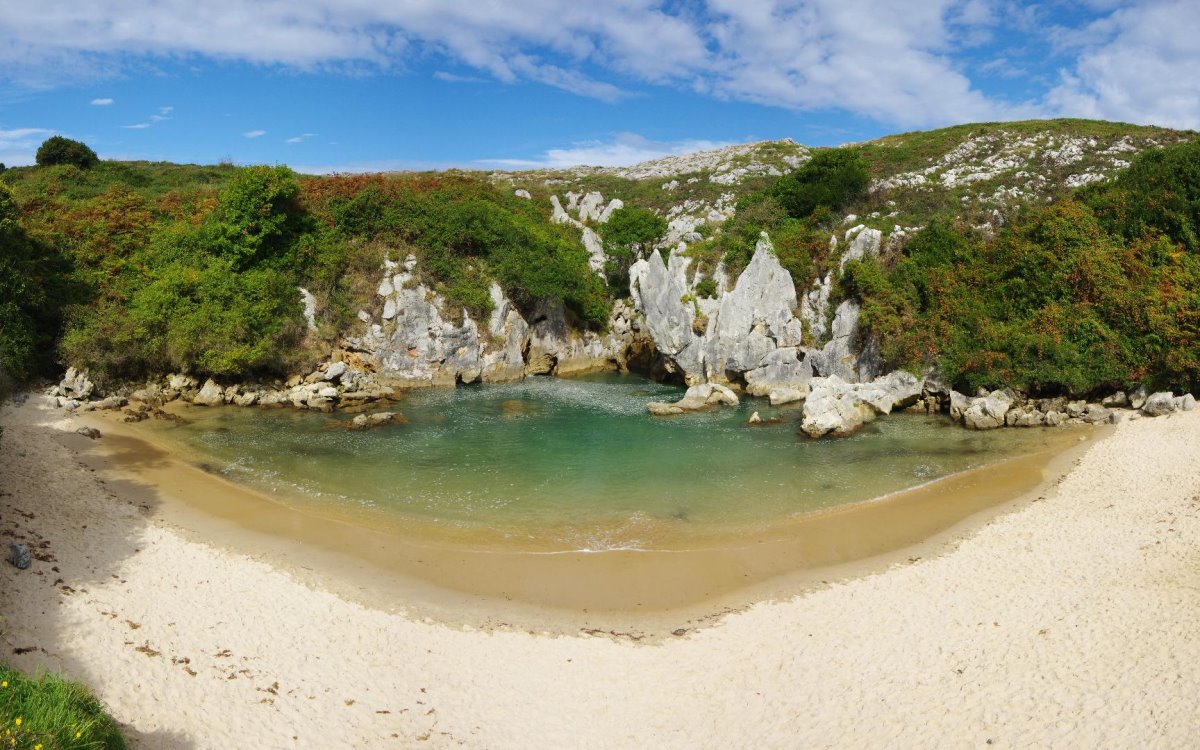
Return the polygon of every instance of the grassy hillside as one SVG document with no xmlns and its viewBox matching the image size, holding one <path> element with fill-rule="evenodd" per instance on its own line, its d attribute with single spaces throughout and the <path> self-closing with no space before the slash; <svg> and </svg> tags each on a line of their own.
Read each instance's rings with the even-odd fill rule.
<svg viewBox="0 0 1200 750">
<path fill-rule="evenodd" d="M 810 149 L 790 141 L 748 144 L 621 168 L 304 177 L 281 168 L 102 162 L 89 169 L 67 166 L 14 168 L 0 174 L 0 219 L 6 251 L 0 270 L 0 368 L 20 378 L 52 371 L 65 362 L 87 366 L 102 378 L 125 379 L 171 370 L 230 376 L 281 374 L 307 366 L 354 325 L 357 309 L 369 309 L 382 260 L 416 256 L 421 280 L 440 292 L 449 308 L 486 316 L 493 280 L 525 310 L 548 298 L 564 301 L 578 325 L 603 328 L 613 299 L 626 291 L 591 272 L 577 226 L 552 222 L 550 196 L 595 191 L 625 201 L 631 214 L 611 227 L 589 221 L 624 263 L 656 243 L 643 235 L 669 226 L 657 244 L 671 248 L 682 238 L 700 270 L 711 274 L 721 263 L 732 276 L 747 262 L 761 231 L 769 231 L 781 260 L 802 291 L 839 268 L 830 240 L 858 223 L 882 231 L 882 257 L 850 268 L 834 293 L 862 298 L 865 322 L 894 363 L 920 368 L 935 363 L 960 382 L 1078 391 L 1138 378 L 1181 384 L 1196 380 L 1187 328 L 1170 325 L 1191 315 L 1193 290 L 1188 211 L 1158 209 L 1200 195 L 1178 166 L 1151 165 L 1136 188 L 1114 178 L 1161 147 L 1190 142 L 1194 133 L 1101 122 L 1060 120 L 970 125 L 898 135 L 836 149 Z M 1109 249 L 1089 261 L 1119 269 L 1135 286 L 1106 278 L 1104 288 L 1121 288 L 1119 303 L 1147 311 L 1144 323 L 1124 326 L 1076 284 L 1079 271 L 1054 270 L 1068 280 L 1050 297 L 1020 296 L 1014 288 L 1039 285 L 1049 267 L 1031 264 L 1033 249 L 1071 255 L 1048 227 L 1074 223 L 1092 233 L 1068 246 Z M 1046 352 L 1072 338 L 1062 327 L 1095 311 L 1106 328 L 1094 334 L 1112 345 L 1092 349 L 1086 364 L 1071 343 L 1057 360 Z M 297 286 L 316 294 L 321 312 L 317 335 L 305 332 Z M 814 169 L 828 157 L 858 175 L 844 192 L 826 190 L 843 172 Z M 1046 334 L 1040 342 L 1013 343 L 1030 327 Z M 950 301 L 990 297 L 987 305 L 967 309 Z M 713 295 L 717 285 L 707 280 L 696 293 Z M 1122 364 L 1105 370 L 1097 362 L 1104 357 Z M 1127 260 L 1152 258 L 1146 267 Z"/>
</svg>

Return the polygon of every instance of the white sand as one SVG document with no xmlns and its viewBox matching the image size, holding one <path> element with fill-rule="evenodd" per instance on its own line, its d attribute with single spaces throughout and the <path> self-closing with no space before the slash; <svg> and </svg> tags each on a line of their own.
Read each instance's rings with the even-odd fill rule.
<svg viewBox="0 0 1200 750">
<path fill-rule="evenodd" d="M 132 746 L 150 748 L 417 747 L 543 748 L 914 747 L 1194 747 L 1200 730 L 1200 412 L 1122 424 L 1112 437 L 1093 445 L 1056 490 L 976 529 L 948 554 L 728 616 L 710 627 L 648 645 L 601 637 L 549 637 L 517 632 L 458 629 L 367 609 L 306 586 L 261 562 L 185 540 L 124 499 L 121 485 L 82 468 L 67 445 L 79 439 L 37 424 L 57 416 L 30 406 L 6 412 L 0 495 L 0 537 L 41 535 L 56 559 L 23 572 L 0 564 L 3 659 L 22 669 L 62 669 L 93 687 L 128 731 Z M 13 647 L 39 649 L 13 657 Z"/>
</svg>

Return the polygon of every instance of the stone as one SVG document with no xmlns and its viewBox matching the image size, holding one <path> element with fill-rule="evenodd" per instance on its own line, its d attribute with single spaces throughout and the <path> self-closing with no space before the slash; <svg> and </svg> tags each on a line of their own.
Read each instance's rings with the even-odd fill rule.
<svg viewBox="0 0 1200 750">
<path fill-rule="evenodd" d="M 85 426 L 77 429 L 76 433 L 93 440 L 100 438 L 102 436 L 100 431 L 93 427 Z"/>
<path fill-rule="evenodd" d="M 1081 400 L 1068 402 L 1065 411 L 1070 418 L 1079 418 L 1083 417 L 1087 410 L 1088 404 Z"/>
<path fill-rule="evenodd" d="M 1108 422 L 1113 412 L 1109 408 L 1096 404 L 1089 404 L 1083 416 L 1084 421 L 1090 424 L 1102 424 Z"/>
<path fill-rule="evenodd" d="M 813 438 L 818 438 L 830 434 L 840 437 L 851 434 L 869 420 L 874 418 L 874 412 L 871 406 L 861 401 L 852 389 L 835 376 L 828 378 L 814 378 L 812 389 L 804 405 L 801 429 L 805 434 Z"/>
<path fill-rule="evenodd" d="M 650 414 L 658 416 L 666 416 L 695 411 L 722 404 L 736 406 L 739 402 L 737 395 L 727 387 L 716 383 L 704 383 L 689 387 L 684 396 L 676 403 L 652 402 L 647 407 Z"/>
<path fill-rule="evenodd" d="M 1013 399 L 1007 394 L 1002 391 L 994 391 L 987 396 L 972 399 L 971 405 L 963 414 L 964 425 L 969 429 L 976 430 L 985 430 L 998 428 L 1005 425 L 1005 417 L 1012 405 Z"/>
<path fill-rule="evenodd" d="M 752 414 L 747 423 L 751 425 L 758 425 L 764 422 L 758 411 L 752 412 Z"/>
<path fill-rule="evenodd" d="M 1193 411 L 1196 407 L 1196 399 L 1192 394 L 1188 393 L 1183 396 L 1179 405 L 1179 409 L 1183 411 Z"/>
<path fill-rule="evenodd" d="M 518 189 L 513 192 L 515 196 L 529 201 L 532 197 L 529 191 L 524 189 Z"/>
<path fill-rule="evenodd" d="M 217 406 L 225 403 L 225 392 L 212 379 L 208 379 L 200 390 L 193 398 L 193 403 L 206 406 Z"/>
<path fill-rule="evenodd" d="M 84 369 L 79 370 L 70 366 L 58 386 L 59 395 L 80 400 L 87 399 L 95 391 L 95 385 L 88 379 L 88 371 Z"/>
<path fill-rule="evenodd" d="M 319 398 L 330 399 L 337 399 L 339 394 L 337 388 L 330 386 L 326 386 L 318 389 L 315 395 Z"/>
<path fill-rule="evenodd" d="M 1005 425 L 1012 427 L 1037 427 L 1045 424 L 1045 414 L 1032 407 L 1027 406 L 1023 407 L 1016 407 L 1009 410 L 1005 417 Z"/>
<path fill-rule="evenodd" d="M 1044 424 L 1049 427 L 1056 427 L 1064 424 L 1066 420 L 1066 416 L 1064 413 L 1057 411 L 1050 411 L 1045 413 Z"/>
<path fill-rule="evenodd" d="M 807 395 L 808 384 L 812 377 L 812 366 L 796 347 L 784 347 L 770 352 L 763 358 L 761 367 L 745 372 L 746 392 L 752 396 L 765 396 L 776 390 L 785 389 L 791 391 L 799 391 Z"/>
<path fill-rule="evenodd" d="M 971 407 L 971 399 L 958 391 L 950 390 L 950 415 L 953 420 L 958 421 L 962 421 L 964 413 Z"/>
<path fill-rule="evenodd" d="M 259 401 L 260 395 L 258 392 L 248 392 L 238 395 L 233 398 L 232 403 L 237 406 L 244 407 L 252 406 Z"/>
<path fill-rule="evenodd" d="M 772 389 L 768 395 L 769 403 L 773 406 L 777 406 L 804 400 L 808 394 L 808 388 L 807 386 L 802 390 L 784 387 Z"/>
<path fill-rule="evenodd" d="M 169 376 L 168 385 L 171 390 L 180 391 L 185 391 L 197 387 L 198 381 L 192 376 L 184 374 L 177 374 Z"/>
<path fill-rule="evenodd" d="M 1148 416 L 1154 417 L 1161 416 L 1174 412 L 1176 409 L 1176 403 L 1172 392 L 1157 392 L 1147 397 L 1140 410 Z"/>
<path fill-rule="evenodd" d="M 351 429 L 363 430 L 390 424 L 400 424 L 405 421 L 402 416 L 394 412 L 378 412 L 370 414 L 362 414 L 355 416 L 351 422 Z"/>
<path fill-rule="evenodd" d="M 1109 408 L 1124 407 L 1128 405 L 1129 401 L 1128 397 L 1124 391 L 1117 391 L 1117 392 L 1102 399 L 1102 405 Z"/>
<path fill-rule="evenodd" d="M 324 379 L 327 381 L 338 381 L 347 371 L 348 367 L 345 362 L 334 362 L 328 366 L 324 374 Z"/>
<path fill-rule="evenodd" d="M 21 570 L 27 569 L 31 566 L 32 558 L 31 554 L 27 546 L 19 543 L 10 543 L 10 552 L 8 557 L 8 561 L 17 568 Z"/>
<path fill-rule="evenodd" d="M 1150 394 L 1145 386 L 1138 386 L 1134 391 L 1129 394 L 1129 404 L 1132 409 L 1140 409 L 1144 406 L 1146 401 Z"/>
</svg>

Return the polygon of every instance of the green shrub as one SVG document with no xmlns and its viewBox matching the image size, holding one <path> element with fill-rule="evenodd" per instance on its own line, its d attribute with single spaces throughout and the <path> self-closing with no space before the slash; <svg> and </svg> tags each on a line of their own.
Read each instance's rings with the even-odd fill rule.
<svg viewBox="0 0 1200 750">
<path fill-rule="evenodd" d="M 638 206 L 625 206 L 613 212 L 608 221 L 600 229 L 608 262 L 605 270 L 610 287 L 618 293 L 622 293 L 629 288 L 629 268 L 634 261 L 650 251 L 654 243 L 662 238 L 668 227 L 666 220 L 652 211 Z"/>
<path fill-rule="evenodd" d="M 857 150 L 846 148 L 824 150 L 816 152 L 811 159 L 794 172 L 778 180 L 768 191 L 792 218 L 805 218 L 821 207 L 835 210 L 845 206 L 865 193 L 869 183 L 869 175 L 865 161 Z"/>
<path fill-rule="evenodd" d="M 60 136 L 52 136 L 41 144 L 34 157 L 38 166 L 73 165 L 82 169 L 88 169 L 96 165 L 99 161 L 95 152 L 84 143 Z"/>
<path fill-rule="evenodd" d="M 0 739 L 5 747 L 53 750 L 84 749 L 123 750 L 126 746 L 117 724 L 84 686 L 45 673 L 35 679 L 0 664 Z"/>
</svg>

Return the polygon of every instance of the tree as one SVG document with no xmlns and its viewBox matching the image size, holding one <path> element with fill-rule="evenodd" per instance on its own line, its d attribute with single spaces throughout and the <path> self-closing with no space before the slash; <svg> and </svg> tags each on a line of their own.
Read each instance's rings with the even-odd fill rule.
<svg viewBox="0 0 1200 750">
<path fill-rule="evenodd" d="M 41 144 L 36 154 L 36 163 L 40 166 L 63 165 L 73 165 L 86 170 L 97 164 L 99 160 L 95 152 L 84 143 L 59 136 L 53 136 Z"/>
<path fill-rule="evenodd" d="M 605 252 L 608 257 L 606 272 L 610 285 L 617 289 L 628 288 L 629 268 L 633 261 L 650 250 L 653 244 L 667 232 L 667 221 L 652 211 L 638 206 L 626 206 L 613 212 L 609 220 L 602 228 Z"/>
</svg>

